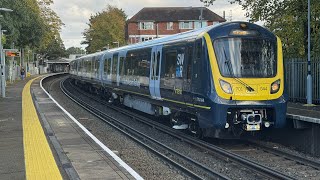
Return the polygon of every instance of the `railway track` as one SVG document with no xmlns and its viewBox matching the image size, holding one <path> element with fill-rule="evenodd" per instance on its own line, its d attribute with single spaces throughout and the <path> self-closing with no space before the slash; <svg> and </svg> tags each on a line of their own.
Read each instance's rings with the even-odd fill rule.
<svg viewBox="0 0 320 180">
<path fill-rule="evenodd" d="M 105 122 L 111 126 L 129 137 L 142 146 L 146 148 L 161 158 L 168 162 L 183 173 L 193 179 L 202 179 L 204 178 L 191 171 L 182 165 L 167 156 L 168 152 L 173 154 L 176 158 L 180 158 L 180 160 L 185 161 L 191 164 L 199 170 L 209 175 L 207 177 L 219 179 L 230 179 L 226 177 L 226 176 L 214 171 L 207 167 L 202 165 L 197 162 L 161 143 L 134 129 L 130 127 L 113 117 L 108 115 L 92 106 L 91 105 L 72 95 L 63 84 L 62 80 L 60 85 L 62 90 L 65 94 L 67 96 L 76 103 Z M 158 148 L 162 148 L 162 150 L 153 147 L 148 144 L 151 142 L 156 145 Z M 146 143 L 147 140 L 149 143 Z"/>
<path fill-rule="evenodd" d="M 163 144 L 157 142 L 157 140 L 151 138 L 135 130 L 120 122 L 116 119 L 105 114 L 101 111 L 95 108 L 89 104 L 83 101 L 77 97 L 72 97 L 72 93 L 65 87 L 64 83 L 70 83 L 68 80 L 61 83 L 61 87 L 64 91 L 69 96 L 80 105 L 101 119 L 105 121 L 109 124 L 116 127 L 121 130 L 133 139 L 138 142 L 139 141 L 145 143 L 146 140 L 150 143 L 148 144 L 140 144 L 149 149 L 160 157 L 174 165 L 178 169 L 189 176 L 196 179 L 201 178 L 209 178 L 228 179 L 228 177 L 220 173 L 214 171 L 208 167 L 204 166 L 200 163 L 178 152 L 175 152 L 175 150 Z M 243 156 L 236 153 L 233 153 L 227 150 L 199 140 L 179 132 L 161 124 L 144 117 L 118 107 L 110 105 L 104 101 L 102 101 L 98 98 L 83 92 L 77 88 L 73 89 L 77 91 L 83 95 L 88 96 L 98 102 L 132 118 L 153 128 L 168 134 L 173 137 L 177 138 L 192 145 L 204 150 L 209 153 L 239 164 L 263 176 L 263 177 L 277 179 L 296 179 L 293 177 L 288 175 L 243 157 Z M 181 160 L 193 165 L 191 166 L 199 169 L 193 172 L 203 172 L 201 173 L 194 173 L 189 169 L 183 166 L 179 165 L 178 161 L 182 161 Z M 174 159 L 180 158 L 180 160 L 171 160 L 168 156 L 168 151 L 170 155 L 174 154 Z M 158 151 L 159 147 L 163 148 L 162 153 Z M 296 162 L 302 163 L 302 159 L 301 159 Z M 310 164 L 310 162 L 304 162 L 304 164 Z M 72 84 L 69 84 L 70 87 L 74 88 Z M 153 148 L 149 144 L 153 143 Z M 157 147 L 158 148 L 154 148 L 155 143 Z M 292 155 L 290 158 L 293 159 Z M 287 158 L 289 156 L 284 156 Z"/>
</svg>

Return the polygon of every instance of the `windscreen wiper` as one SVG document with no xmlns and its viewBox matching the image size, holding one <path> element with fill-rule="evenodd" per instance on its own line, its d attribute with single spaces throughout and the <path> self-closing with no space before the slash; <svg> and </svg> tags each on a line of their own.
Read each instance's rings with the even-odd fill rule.
<svg viewBox="0 0 320 180">
<path fill-rule="evenodd" d="M 255 91 L 252 87 L 241 80 L 239 78 L 235 77 L 233 70 L 231 66 L 232 66 L 230 59 L 227 58 L 224 47 L 223 50 L 225 58 L 225 63 L 227 66 L 231 76 L 231 78 L 235 79 L 235 80 L 241 84 L 250 92 Z"/>
</svg>

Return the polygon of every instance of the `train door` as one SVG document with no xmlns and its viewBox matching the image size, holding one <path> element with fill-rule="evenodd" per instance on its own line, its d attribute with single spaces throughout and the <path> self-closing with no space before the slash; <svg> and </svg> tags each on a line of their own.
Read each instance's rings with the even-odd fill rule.
<svg viewBox="0 0 320 180">
<path fill-rule="evenodd" d="M 193 98 L 191 92 L 192 67 L 193 59 L 193 43 L 192 45 L 191 43 L 187 45 L 186 50 L 184 64 L 183 63 L 184 69 L 184 74 L 183 93 L 185 103 L 193 103 Z"/>
<path fill-rule="evenodd" d="M 154 46 L 152 49 L 151 54 L 150 73 L 150 81 L 149 88 L 150 94 L 153 99 L 161 99 L 160 90 L 160 77 L 161 67 L 162 51 L 162 47 L 161 45 L 159 46 Z"/>
<path fill-rule="evenodd" d="M 111 62 L 112 54 L 108 53 L 104 55 L 103 59 L 104 59 L 102 78 L 103 82 L 107 84 L 111 84 L 111 75 L 110 77 L 111 71 Z"/>
<path fill-rule="evenodd" d="M 119 86 L 121 78 L 123 78 L 124 70 L 124 63 L 126 56 L 127 52 L 125 51 L 123 51 L 119 53 L 118 63 L 117 72 L 117 86 Z"/>
<path fill-rule="evenodd" d="M 111 80 L 113 85 L 116 85 L 117 83 L 117 74 L 118 58 L 118 53 L 117 53 L 113 54 L 113 56 L 111 66 L 112 67 L 110 77 L 111 75 Z"/>
<path fill-rule="evenodd" d="M 202 84 L 202 77 L 201 79 L 202 71 L 202 61 L 201 57 L 202 53 L 202 39 L 197 39 L 195 43 L 195 46 L 192 69 L 192 91 L 197 94 L 201 92 Z"/>
</svg>

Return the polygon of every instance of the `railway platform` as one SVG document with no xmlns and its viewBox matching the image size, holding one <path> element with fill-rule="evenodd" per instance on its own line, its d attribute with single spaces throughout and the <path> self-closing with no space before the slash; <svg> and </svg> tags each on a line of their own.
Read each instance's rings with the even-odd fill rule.
<svg viewBox="0 0 320 180">
<path fill-rule="evenodd" d="M 267 135 L 271 141 L 277 142 L 286 146 L 291 147 L 301 152 L 309 154 L 313 156 L 320 157 L 320 140 L 319 142 L 320 134 L 320 105 L 312 106 L 306 106 L 306 104 L 289 102 L 287 110 L 287 129 L 275 130 L 270 131 Z"/>
<path fill-rule="evenodd" d="M 304 122 L 314 123 L 316 124 L 320 124 L 320 105 L 305 106 L 307 105 L 300 103 L 294 103 L 290 102 L 288 103 L 287 114 L 287 118 L 289 119 L 296 120 Z M 298 126 L 299 126 L 299 124 L 295 124 Z M 299 123 L 298 121 L 297 123 Z"/>
<path fill-rule="evenodd" d="M 42 77 L 28 77 L 23 81 L 19 81 L 7 87 L 7 98 L 0 98 L 0 179 L 142 179 L 138 174 L 125 163 L 114 153 L 106 147 L 87 130 L 62 108 L 41 88 L 40 82 Z"/>
</svg>

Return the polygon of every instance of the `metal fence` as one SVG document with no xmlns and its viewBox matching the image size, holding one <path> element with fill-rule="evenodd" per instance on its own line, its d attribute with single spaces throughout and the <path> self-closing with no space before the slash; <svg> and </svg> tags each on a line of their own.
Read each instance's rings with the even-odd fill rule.
<svg viewBox="0 0 320 180">
<path fill-rule="evenodd" d="M 305 59 L 286 59 L 285 62 L 285 71 L 287 86 L 288 93 L 289 95 L 290 101 L 306 103 L 307 89 L 307 60 Z M 320 104 L 320 58 L 313 58 L 315 59 L 311 59 L 311 63 L 312 83 L 312 95 L 313 103 L 316 104 Z"/>
</svg>

